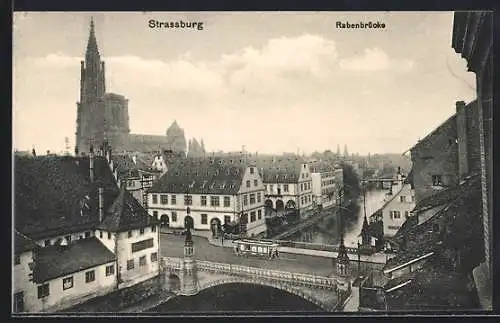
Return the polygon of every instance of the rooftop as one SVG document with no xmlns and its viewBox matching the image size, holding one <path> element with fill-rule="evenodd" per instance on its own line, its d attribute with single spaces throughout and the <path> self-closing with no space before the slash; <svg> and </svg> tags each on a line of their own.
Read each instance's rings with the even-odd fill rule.
<svg viewBox="0 0 500 323">
<path fill-rule="evenodd" d="M 120 193 L 113 203 L 108 209 L 102 223 L 98 224 L 96 228 L 112 232 L 122 232 L 151 225 L 157 224 L 160 222 L 147 213 L 147 212 L 133 196 L 123 186 Z"/>
<path fill-rule="evenodd" d="M 37 258 L 33 278 L 36 283 L 41 283 L 56 278 L 65 276 L 116 260 L 115 255 L 110 251 L 96 238 L 92 238 L 82 239 L 71 243 L 65 247 L 55 245 L 37 249 Z"/>
<path fill-rule="evenodd" d="M 103 186 L 105 206 L 110 205 L 118 193 L 118 189 L 106 159 L 102 157 L 95 157 L 94 170 L 94 182 L 90 180 L 89 157 L 54 156 L 24 157 L 16 156 L 14 162 L 14 179 L 15 192 L 14 215 L 15 226 L 18 231 L 36 240 L 45 237 L 91 229 L 98 219 L 98 188 Z"/>
<path fill-rule="evenodd" d="M 248 163 L 243 159 L 228 157 L 188 157 L 178 161 L 170 167 L 169 171 L 162 176 L 147 192 L 154 193 L 205 194 L 227 195 L 231 195 L 235 194 L 239 191 L 246 168 Z"/>
<path fill-rule="evenodd" d="M 34 241 L 22 234 L 16 230 L 14 232 L 14 250 L 16 254 L 19 254 L 26 251 L 32 250 L 36 248 L 36 245 Z"/>
</svg>

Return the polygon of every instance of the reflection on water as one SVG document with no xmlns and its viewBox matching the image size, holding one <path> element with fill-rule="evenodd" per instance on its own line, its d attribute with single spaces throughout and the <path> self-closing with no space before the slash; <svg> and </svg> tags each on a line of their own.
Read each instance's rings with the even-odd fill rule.
<svg viewBox="0 0 500 323">
<path fill-rule="evenodd" d="M 338 217 L 331 217 L 325 219 L 321 224 L 314 228 L 311 228 L 308 233 L 304 232 L 300 233 L 290 238 L 290 240 L 297 241 L 306 241 L 314 243 L 333 244 L 338 244 L 340 240 Z M 361 195 L 357 202 L 359 207 L 355 217 L 345 217 L 346 224 L 344 241 L 347 246 L 357 247 L 358 236 L 361 232 L 364 217 L 363 198 Z M 384 200 L 387 190 L 374 189 L 366 192 L 366 210 L 367 218 L 380 208 L 384 204 Z"/>
<path fill-rule="evenodd" d="M 158 313 L 170 313 L 172 314 L 185 312 L 218 312 L 253 311 L 265 312 L 286 311 L 320 311 L 320 308 L 300 297 L 281 290 L 270 287 L 236 283 L 217 286 L 202 291 L 196 295 L 187 297 L 183 296 L 177 297 L 148 311 Z"/>
</svg>

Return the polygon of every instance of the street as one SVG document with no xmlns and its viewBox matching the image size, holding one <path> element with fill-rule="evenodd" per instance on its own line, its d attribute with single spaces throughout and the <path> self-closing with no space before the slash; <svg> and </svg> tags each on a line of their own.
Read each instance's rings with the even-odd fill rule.
<svg viewBox="0 0 500 323">
<path fill-rule="evenodd" d="M 210 244 L 206 238 L 193 236 L 196 258 L 200 260 L 242 265 L 254 267 L 302 273 L 306 273 L 327 276 L 331 275 L 334 271 L 332 259 L 323 257 L 312 256 L 295 254 L 281 253 L 280 258 L 271 260 L 254 257 L 241 257 L 234 255 L 231 248 L 218 247 Z M 183 257 L 184 236 L 180 236 L 171 234 L 160 234 L 160 254 L 164 257 Z"/>
</svg>

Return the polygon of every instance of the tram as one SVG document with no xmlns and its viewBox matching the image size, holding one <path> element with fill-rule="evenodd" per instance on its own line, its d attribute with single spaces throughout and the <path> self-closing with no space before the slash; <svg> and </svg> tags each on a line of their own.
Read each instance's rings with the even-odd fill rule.
<svg viewBox="0 0 500 323">
<path fill-rule="evenodd" d="M 234 253 L 239 256 L 254 256 L 271 259 L 276 258 L 279 256 L 278 248 L 279 244 L 269 241 L 250 240 L 244 239 L 243 239 L 233 241 L 234 247 Z"/>
</svg>

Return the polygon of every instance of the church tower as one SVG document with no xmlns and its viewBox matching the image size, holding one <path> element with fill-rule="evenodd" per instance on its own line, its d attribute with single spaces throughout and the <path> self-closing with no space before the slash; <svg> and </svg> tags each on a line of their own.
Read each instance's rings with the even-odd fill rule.
<svg viewBox="0 0 500 323">
<path fill-rule="evenodd" d="M 105 68 L 104 63 L 101 59 L 95 34 L 94 22 L 91 18 L 90 29 L 85 56 L 85 60 L 81 62 L 80 100 L 77 104 L 77 114 L 76 147 L 81 151 L 89 151 L 91 143 L 97 146 L 101 145 L 104 139 L 104 131 L 105 123 L 104 114 L 105 106 L 104 102 L 105 86 Z"/>
<path fill-rule="evenodd" d="M 181 273 L 181 294 L 187 296 L 194 295 L 198 293 L 198 284 L 196 262 L 194 248 L 194 244 L 192 240 L 192 235 L 189 227 L 188 226 L 186 233 L 184 248 L 184 257 L 182 262 Z"/>
</svg>

